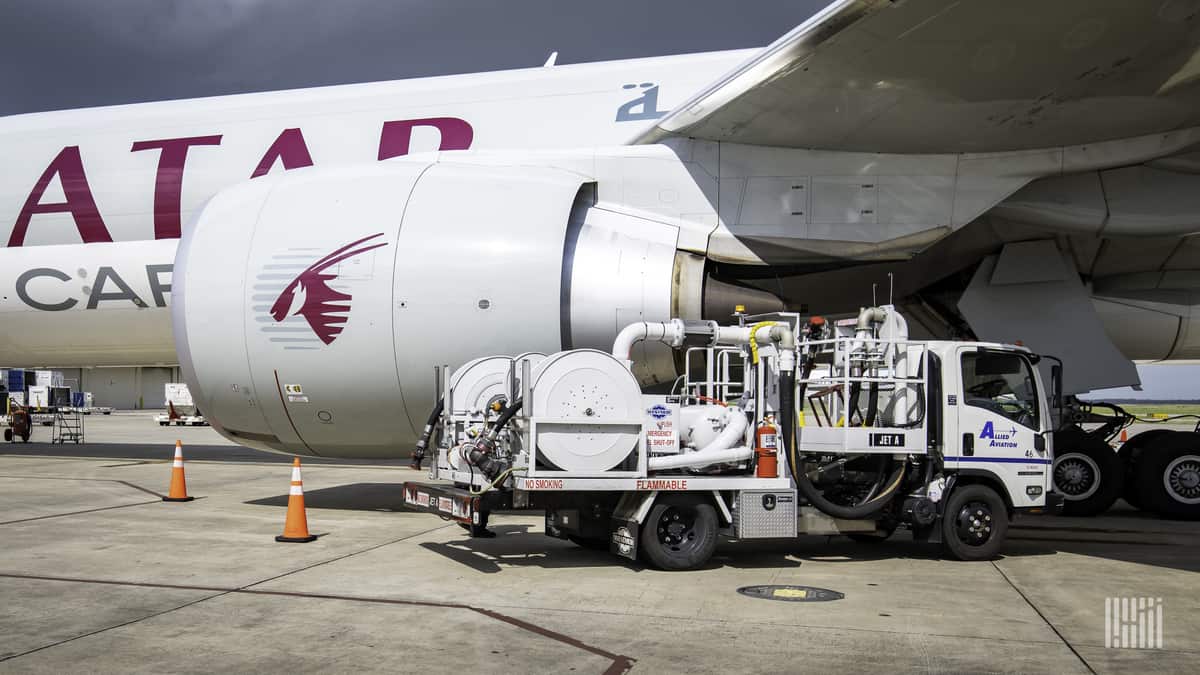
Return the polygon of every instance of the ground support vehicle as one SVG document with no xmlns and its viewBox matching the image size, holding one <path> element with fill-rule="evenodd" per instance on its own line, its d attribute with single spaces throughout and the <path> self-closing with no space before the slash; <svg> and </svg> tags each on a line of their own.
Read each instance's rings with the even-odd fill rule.
<svg viewBox="0 0 1200 675">
<path fill-rule="evenodd" d="M 1113 403 L 1081 401 L 1072 397 L 1065 402 L 1059 429 L 1055 434 L 1056 455 L 1053 467 L 1054 486 L 1065 498 L 1064 515 L 1090 516 L 1105 512 L 1120 496 L 1135 507 L 1169 518 L 1200 519 L 1200 423 L 1191 431 L 1173 429 L 1150 429 L 1128 438 L 1114 451 L 1112 444 L 1122 430 L 1134 422 L 1166 423 L 1193 416 L 1181 416 L 1147 420 L 1138 418 Z"/>
<path fill-rule="evenodd" d="M 166 383 L 165 388 L 165 403 L 168 413 L 156 415 L 154 419 L 161 426 L 168 426 L 172 424 L 179 426 L 205 426 L 209 424 L 206 419 L 195 405 L 186 384 L 180 383 Z"/>
<path fill-rule="evenodd" d="M 10 442 L 15 442 L 19 439 L 23 442 L 27 443 L 32 435 L 32 420 L 30 414 L 26 409 L 19 407 L 11 407 L 7 417 L 8 427 L 4 431 L 4 440 Z"/>
<path fill-rule="evenodd" d="M 1038 356 L 1016 345 L 908 340 L 906 321 L 891 305 L 864 309 L 858 318 L 832 324 L 788 313 L 738 318 L 738 326 L 683 320 L 633 324 L 620 332 L 611 354 L 589 349 L 479 358 L 440 376 L 440 397 L 414 454 L 415 465 L 431 450 L 431 477 L 449 484 L 405 483 L 405 504 L 458 521 L 478 536 L 487 536 L 488 514 L 499 508 L 543 509 L 547 534 L 668 569 L 689 569 L 706 564 L 720 535 L 741 539 L 788 538 L 804 534 L 844 534 L 866 542 L 886 539 L 897 527 L 911 528 L 918 539 L 942 544 L 950 555 L 964 560 L 991 559 L 1003 544 L 1009 521 L 1017 511 L 1041 512 L 1061 501 L 1050 492 L 1052 415 L 1037 367 Z M 631 349 L 638 342 L 666 343 L 684 363 L 673 395 L 644 395 L 632 371 Z"/>
</svg>

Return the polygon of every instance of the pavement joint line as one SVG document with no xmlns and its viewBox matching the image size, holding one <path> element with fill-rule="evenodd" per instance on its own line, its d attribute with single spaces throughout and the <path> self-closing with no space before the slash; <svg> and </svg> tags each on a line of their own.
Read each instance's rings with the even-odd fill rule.
<svg viewBox="0 0 1200 675">
<path fill-rule="evenodd" d="M 126 508 L 144 505 L 161 503 L 161 499 L 157 500 L 133 503 L 75 511 L 71 512 L 39 516 L 0 522 L 0 526 L 23 523 L 55 518 L 86 514 L 110 510 Z"/>
<path fill-rule="evenodd" d="M 241 587 L 218 587 L 95 579 L 0 573 L 0 578 L 5 578 L 164 589 L 210 592 L 215 594 L 120 624 L 99 629 L 20 653 L 0 658 L 2 662 L 103 632 L 126 626 L 213 599 L 236 594 L 352 602 L 465 610 L 610 660 L 610 666 L 603 671 L 604 675 L 618 675 L 629 672 L 636 660 L 631 657 L 610 652 L 559 632 L 548 629 L 528 621 L 493 610 L 463 603 L 450 603 L 421 600 L 411 600 L 259 589 L 252 588 L 268 581 L 334 561 L 329 560 Z M 429 530 L 342 556 L 333 560 L 339 560 L 433 531 Z"/>
<path fill-rule="evenodd" d="M 173 461 L 174 460 L 145 460 L 131 461 L 118 464 L 107 465 L 103 465 L 99 468 L 119 468 L 131 466 L 154 464 L 165 464 L 169 461 Z"/>
<path fill-rule="evenodd" d="M 253 587 L 321 566 L 373 551 L 400 542 L 427 534 L 452 526 L 454 523 L 443 523 L 438 526 L 358 550 L 317 562 L 242 586 L 237 590 L 247 591 Z"/>
<path fill-rule="evenodd" d="M 196 586 L 26 575 L 0 573 L 0 578 L 21 578 L 41 580 L 200 591 L 215 591 L 216 594 L 173 609 L 93 632 L 88 635 L 120 627 L 227 594 L 243 594 L 366 602 L 370 603 L 436 607 L 470 611 L 532 633 L 611 660 L 603 675 L 618 675 L 628 672 L 636 660 L 628 656 L 616 654 L 530 622 L 489 609 L 460 603 L 376 598 L 258 589 L 254 587 L 292 575 L 418 537 L 452 526 L 456 523 L 443 523 L 438 526 L 311 564 L 242 586 L 233 588 Z M 86 636 L 82 635 L 55 644 L 59 644 Z M 32 651 L 38 651 L 55 645 L 47 645 Z M 14 658 L 32 652 L 26 652 L 6 658 Z"/>
<path fill-rule="evenodd" d="M 631 616 L 667 620 L 677 620 L 681 618 L 676 616 L 626 611 L 615 611 L 595 609 L 580 610 L 565 608 L 525 605 L 516 605 L 494 604 L 498 609 L 522 609 L 579 614 L 596 614 L 614 616 Z M 832 628 L 827 625 L 816 625 L 789 623 L 787 625 L 797 628 L 818 629 L 901 635 L 925 635 L 931 637 L 958 639 L 984 639 L 981 636 L 933 633 L 914 633 L 899 631 L 852 627 L 840 627 Z M 718 618 L 689 617 L 689 620 L 720 624 L 732 623 L 776 627 L 780 625 L 775 623 L 743 620 L 732 621 Z M 1018 640 L 988 636 L 986 639 L 995 642 L 1011 642 L 1023 644 L 1033 643 L 1051 645 L 1066 641 L 1055 629 L 1058 640 Z M 446 527 L 442 526 L 408 536 L 403 539 L 411 539 Z M 388 542 L 359 552 L 365 552 L 386 546 L 393 542 Z M 268 579 L 242 588 L 248 588 L 272 580 Z M 317 563 L 306 569 L 325 563 Z M 279 576 L 286 576 L 295 572 L 290 572 Z M 778 569 L 774 576 L 778 576 Z"/>
<path fill-rule="evenodd" d="M 1012 580 L 995 561 L 991 561 L 991 565 L 1020 596 L 1026 603 L 1059 638 L 1064 645 L 1071 651 L 1085 668 L 1093 675 L 1097 675 L 1096 671 L 1071 643 L 1064 636 L 1059 630 Z"/>
<path fill-rule="evenodd" d="M 18 475 L 0 474 L 0 478 L 47 480 L 87 481 L 100 482 L 108 482 L 120 484 L 154 496 L 162 499 L 165 495 L 124 480 L 104 478 L 86 478 L 72 477 L 50 476 L 38 476 Z"/>
<path fill-rule="evenodd" d="M 11 660 L 95 635 L 134 624 L 191 606 L 211 599 L 229 594 L 231 591 L 221 591 L 208 596 L 196 599 L 183 604 L 117 624 L 101 628 L 85 633 L 67 638 L 16 654 L 0 657 L 0 662 Z M 14 575 L 0 574 L 0 577 L 14 577 L 21 578 L 21 575 Z M 28 579 L 37 577 L 24 577 Z"/>
<path fill-rule="evenodd" d="M 288 591 L 256 590 L 249 587 L 261 582 L 238 588 L 79 578 L 21 574 L 0 572 L 0 579 L 5 578 L 129 587 L 212 592 L 217 594 L 189 604 L 228 594 L 240 594 L 336 600 L 377 604 L 394 604 L 440 608 L 479 610 L 473 606 L 433 601 L 394 599 Z M 837 626 L 788 623 L 789 627 L 843 632 L 848 631 L 955 639 L 977 639 L 992 642 L 1009 642 L 1021 644 L 1060 644 L 1061 640 L 1034 640 L 999 638 L 992 636 L 962 635 L 935 633 L 918 633 Z M 516 609 L 576 614 L 596 614 L 616 616 L 628 616 L 628 612 L 597 610 L 581 610 L 523 605 L 494 605 L 500 609 Z M 780 624 L 757 621 L 688 617 L 690 621 L 719 624 L 732 623 L 779 628 Z M 1199 650 L 1173 649 L 1162 649 L 1155 652 L 1178 654 L 1200 654 Z M 680 616 L 637 614 L 636 616 L 669 620 L 680 620 Z M 1079 643 L 1081 648 L 1104 648 L 1102 643 Z M 4 658 L 15 658 L 19 654 Z"/>
<path fill-rule="evenodd" d="M 891 635 L 920 636 L 951 639 L 975 639 L 998 643 L 1035 644 L 1052 645 L 1059 644 L 1061 640 L 1038 640 L 1018 639 L 976 635 L 933 633 L 916 633 L 905 631 L 865 628 L 850 626 L 832 626 L 828 624 L 778 623 L 741 619 L 734 620 L 694 616 L 684 617 L 671 615 L 651 614 L 634 612 L 591 609 L 575 609 L 529 605 L 512 605 L 496 604 L 496 608 L 566 613 L 573 614 L 593 614 L 624 617 L 629 616 L 670 621 L 677 621 L 685 618 L 689 621 L 713 624 L 725 624 L 748 625 L 776 628 L 783 626 L 791 628 L 813 630 L 825 630 L 833 632 L 855 632 Z M 1087 646 L 1103 646 L 1101 645 L 1083 645 Z"/>
</svg>

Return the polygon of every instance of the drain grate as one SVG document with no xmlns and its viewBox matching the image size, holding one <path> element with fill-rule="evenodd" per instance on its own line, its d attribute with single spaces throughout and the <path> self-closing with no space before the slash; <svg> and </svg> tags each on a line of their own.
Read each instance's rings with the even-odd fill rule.
<svg viewBox="0 0 1200 675">
<path fill-rule="evenodd" d="M 738 588 L 737 592 L 748 597 L 791 602 L 819 602 L 839 600 L 845 597 L 843 593 L 827 589 L 813 587 L 789 585 L 757 585 Z"/>
</svg>

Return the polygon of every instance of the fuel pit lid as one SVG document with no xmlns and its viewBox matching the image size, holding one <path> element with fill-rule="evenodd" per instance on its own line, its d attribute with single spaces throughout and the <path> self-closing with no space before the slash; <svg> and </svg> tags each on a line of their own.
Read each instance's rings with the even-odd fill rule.
<svg viewBox="0 0 1200 675">
<path fill-rule="evenodd" d="M 814 587 L 791 585 L 756 585 L 737 588 L 738 593 L 752 598 L 785 601 L 790 602 L 819 602 L 839 600 L 845 597 L 843 593 L 827 589 Z"/>
</svg>

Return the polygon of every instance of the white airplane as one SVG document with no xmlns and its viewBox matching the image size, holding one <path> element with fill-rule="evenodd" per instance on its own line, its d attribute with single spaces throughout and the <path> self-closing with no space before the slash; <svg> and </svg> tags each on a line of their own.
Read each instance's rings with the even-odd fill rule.
<svg viewBox="0 0 1200 675">
<path fill-rule="evenodd" d="M 825 313 L 852 312 L 895 279 L 895 302 L 930 336 L 962 335 L 1023 344 L 1064 359 L 1071 393 L 1138 382 L 1132 360 L 1200 359 L 1200 247 L 1190 235 L 1200 232 L 1200 10 L 1196 1 L 1135 2 L 932 0 L 838 0 L 763 50 L 737 51 L 367 84 L 0 117 L 0 363 L 59 366 L 180 363 L 199 405 L 222 433 L 246 445 L 298 454 L 375 458 L 407 454 L 434 400 L 434 366 L 457 366 L 480 354 L 607 345 L 630 321 L 729 316 L 734 304 Z M 671 381 L 676 371 L 668 353 L 639 354 L 643 381 Z"/>
</svg>

